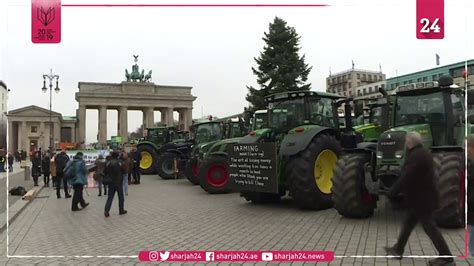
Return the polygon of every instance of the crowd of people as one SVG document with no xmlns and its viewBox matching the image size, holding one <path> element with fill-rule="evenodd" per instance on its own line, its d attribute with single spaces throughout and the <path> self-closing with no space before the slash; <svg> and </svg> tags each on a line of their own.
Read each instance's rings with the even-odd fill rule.
<svg viewBox="0 0 474 266">
<path fill-rule="evenodd" d="M 98 196 L 107 195 L 104 213 L 105 217 L 108 217 L 115 194 L 117 193 L 119 204 L 119 214 L 122 215 L 128 213 L 124 208 L 125 196 L 128 195 L 128 184 L 140 184 L 140 180 L 139 163 L 141 159 L 140 153 L 134 148 L 129 154 L 121 149 L 115 150 L 104 158 L 104 154 L 100 154 L 96 160 L 94 165 L 91 169 L 87 169 L 84 159 L 84 154 L 80 151 L 75 154 L 71 160 L 69 156 L 64 150 L 58 153 L 50 152 L 42 152 L 41 149 L 32 153 L 31 158 L 31 175 L 35 186 L 39 186 L 39 181 L 42 174 L 45 187 L 50 187 L 50 180 L 56 191 L 57 198 L 61 200 L 61 190 L 64 190 L 64 198 L 72 198 L 71 211 L 79 211 L 87 207 L 90 204 L 84 200 L 83 194 L 84 188 L 88 186 L 88 173 L 92 171 L 94 180 L 98 188 Z M 70 188 L 74 191 L 71 197 Z"/>
</svg>

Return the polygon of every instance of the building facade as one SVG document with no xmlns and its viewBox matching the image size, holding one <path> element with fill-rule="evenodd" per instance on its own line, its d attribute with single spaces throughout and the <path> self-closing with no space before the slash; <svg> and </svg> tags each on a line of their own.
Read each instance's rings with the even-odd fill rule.
<svg viewBox="0 0 474 266">
<path fill-rule="evenodd" d="M 379 91 L 380 88 L 385 89 L 386 89 L 386 81 L 384 80 L 360 86 L 355 89 L 355 93 L 354 97 L 355 99 L 360 98 L 377 98 L 382 97 L 382 95 Z"/>
<path fill-rule="evenodd" d="M 468 78 L 465 80 L 463 73 L 465 66 L 466 62 L 464 61 L 456 63 L 415 72 L 394 77 L 387 79 L 387 90 L 391 90 L 395 89 L 401 85 L 405 85 L 420 82 L 434 81 L 438 81 L 439 77 L 446 75 L 450 75 L 454 80 L 455 85 L 464 86 L 466 81 L 469 87 L 474 85 L 474 59 L 472 59 L 467 61 Z"/>
<path fill-rule="evenodd" d="M 0 122 L 0 146 L 2 147 L 6 147 L 7 143 L 6 144 L 7 136 L 7 102 L 8 94 L 9 90 L 4 82 L 0 80 L 0 89 L 1 99 L 0 97 L 1 106 L 0 113 L 1 111 Z"/>
<path fill-rule="evenodd" d="M 385 81 L 386 77 L 381 71 L 374 71 L 358 69 L 351 69 L 334 74 L 330 74 L 330 76 L 326 78 L 326 91 L 332 93 L 338 94 L 342 96 L 349 97 L 357 97 L 357 88 L 366 85 L 379 82 Z"/>
<path fill-rule="evenodd" d="M 75 117 L 64 117 L 59 113 L 53 111 L 50 115 L 49 110 L 36 106 L 32 105 L 29 106 L 9 111 L 8 116 L 8 128 L 9 140 L 8 149 L 12 152 L 19 150 L 29 151 L 41 149 L 46 151 L 50 146 L 50 140 L 52 136 L 55 149 L 58 148 L 60 143 L 69 142 L 67 143 L 72 143 L 76 142 L 76 121 Z"/>
</svg>

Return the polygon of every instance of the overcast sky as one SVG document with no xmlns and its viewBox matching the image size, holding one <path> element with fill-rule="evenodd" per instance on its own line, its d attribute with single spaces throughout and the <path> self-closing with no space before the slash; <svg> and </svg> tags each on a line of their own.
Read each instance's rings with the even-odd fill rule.
<svg viewBox="0 0 474 266">
<path fill-rule="evenodd" d="M 31 0 L 7 0 L 0 3 L 0 40 L 2 51 L 0 59 L 0 79 L 5 81 L 12 91 L 9 98 L 9 110 L 33 104 L 47 108 L 49 96 L 41 92 L 42 74 L 48 73 L 50 68 L 60 76 L 61 93 L 53 96 L 53 109 L 66 115 L 74 115 L 77 104 L 74 97 L 79 81 L 102 82 L 120 82 L 124 80 L 124 68 L 130 69 L 133 62 L 132 54 L 138 54 L 140 68 L 153 71 L 153 82 L 162 85 L 180 85 L 193 87 L 192 94 L 198 97 L 194 104 L 193 117 L 200 117 L 202 113 L 223 116 L 241 112 L 245 105 L 246 85 L 257 85 L 251 69 L 255 64 L 253 58 L 258 55 L 264 45 L 261 38 L 276 15 L 284 19 L 301 35 L 301 53 L 306 55 L 306 62 L 314 67 L 309 77 L 313 90 L 325 90 L 325 80 L 331 67 L 333 73 L 349 69 L 353 59 L 357 68 L 378 70 L 380 64 L 387 77 L 395 76 L 397 70 L 399 75 L 435 67 L 435 53 L 440 54 L 442 65 L 474 58 L 474 7 L 471 0 L 445 1 L 445 38 L 441 40 L 417 40 L 415 33 L 416 11 L 415 1 L 386 0 L 382 1 L 361 0 L 353 1 L 330 0 L 296 1 L 300 3 L 328 3 L 332 7 L 292 8 L 134 8 L 62 7 L 62 40 L 60 44 L 32 44 L 31 39 Z M 291 0 L 242 1 L 169 0 L 168 3 L 297 3 Z M 97 134 L 97 111 L 87 111 L 87 142 L 95 142 Z M 109 110 L 108 117 L 108 137 L 117 133 L 117 113 Z M 131 3 L 133 0 L 63 0 L 62 3 Z M 140 112 L 129 112 L 129 132 L 141 125 L 142 118 Z M 137 0 L 132 3 L 166 3 L 158 0 Z M 473 26 L 468 33 L 468 24 Z M 157 112 L 154 119 L 160 120 Z"/>
</svg>

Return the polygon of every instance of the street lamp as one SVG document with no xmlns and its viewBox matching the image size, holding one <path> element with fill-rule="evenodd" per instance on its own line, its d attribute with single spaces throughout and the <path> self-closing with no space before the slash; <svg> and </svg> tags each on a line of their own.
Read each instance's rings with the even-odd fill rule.
<svg viewBox="0 0 474 266">
<path fill-rule="evenodd" d="M 50 143 L 49 148 L 51 152 L 54 146 L 54 133 L 52 121 L 52 95 L 53 87 L 52 89 L 54 79 L 56 79 L 56 86 L 54 90 L 58 94 L 60 90 L 58 86 L 59 75 L 54 75 L 51 68 L 49 74 L 44 74 L 43 77 L 43 87 L 42 89 L 43 93 L 46 93 L 48 89 L 46 86 L 46 81 L 48 78 L 49 82 L 50 99 L 49 104 L 49 115 L 50 135 Z"/>
</svg>

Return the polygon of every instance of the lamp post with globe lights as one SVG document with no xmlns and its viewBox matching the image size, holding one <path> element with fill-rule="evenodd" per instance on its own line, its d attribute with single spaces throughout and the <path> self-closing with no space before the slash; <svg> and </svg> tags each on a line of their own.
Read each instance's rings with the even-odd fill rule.
<svg viewBox="0 0 474 266">
<path fill-rule="evenodd" d="M 53 83 L 55 78 L 56 80 L 56 86 L 53 90 L 58 94 L 60 90 L 58 85 L 59 75 L 54 75 L 51 68 L 49 74 L 44 74 L 43 77 L 43 86 L 42 90 L 44 94 L 45 93 L 49 90 L 46 86 L 46 80 L 49 80 L 49 89 L 50 93 L 49 108 L 49 115 L 50 137 L 49 150 L 52 151 L 54 147 L 54 133 L 52 121 L 52 99 Z"/>
</svg>

